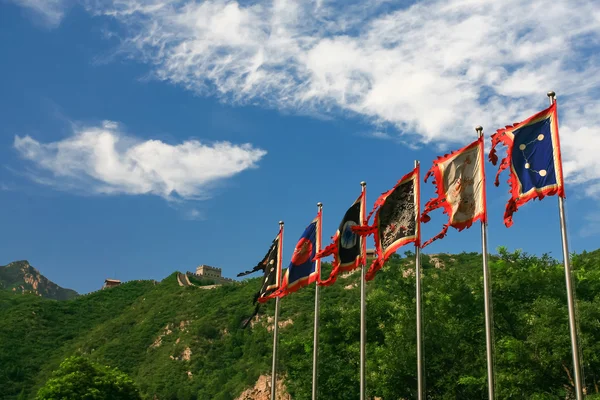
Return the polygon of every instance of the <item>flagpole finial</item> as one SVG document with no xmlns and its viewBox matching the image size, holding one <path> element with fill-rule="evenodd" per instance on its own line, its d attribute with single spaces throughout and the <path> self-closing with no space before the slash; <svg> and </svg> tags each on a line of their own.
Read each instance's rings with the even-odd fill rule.
<svg viewBox="0 0 600 400">
<path fill-rule="evenodd" d="M 317 205 L 317 207 L 322 208 L 323 204 L 322 202 L 318 202 Z"/>
<path fill-rule="evenodd" d="M 475 129 L 478 135 L 478 137 L 484 136 L 483 135 L 483 127 L 481 126 L 477 126 Z"/>
<path fill-rule="evenodd" d="M 366 186 L 366 182 L 365 181 L 361 181 L 360 183 L 362 187 L 365 187 Z"/>
<path fill-rule="evenodd" d="M 420 164 L 418 160 L 415 160 L 414 163 L 414 167 L 416 168 Z"/>
<path fill-rule="evenodd" d="M 284 225 L 284 221 L 279 221 L 279 225 L 282 226 Z"/>
<path fill-rule="evenodd" d="M 554 98 L 556 95 L 557 94 L 553 91 L 549 91 L 548 93 L 547 91 L 547 96 L 551 98 Z"/>
</svg>

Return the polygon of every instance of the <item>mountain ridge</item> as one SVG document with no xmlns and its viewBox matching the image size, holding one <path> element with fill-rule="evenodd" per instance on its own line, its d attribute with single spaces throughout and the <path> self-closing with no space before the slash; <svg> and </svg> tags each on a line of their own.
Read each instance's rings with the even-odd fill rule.
<svg viewBox="0 0 600 400">
<path fill-rule="evenodd" d="M 53 282 L 40 273 L 41 272 L 30 264 L 27 260 L 14 261 L 4 266 L 0 266 L 0 289 L 7 290 L 18 293 L 31 293 L 46 298 L 56 300 L 66 300 L 71 299 L 79 295 L 75 290 L 64 288 Z"/>
</svg>

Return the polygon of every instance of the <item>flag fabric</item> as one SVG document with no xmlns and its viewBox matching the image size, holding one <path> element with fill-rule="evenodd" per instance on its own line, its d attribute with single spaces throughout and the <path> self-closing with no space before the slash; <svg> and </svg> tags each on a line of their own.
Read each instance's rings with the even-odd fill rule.
<svg viewBox="0 0 600 400">
<path fill-rule="evenodd" d="M 332 270 L 328 278 L 324 280 L 321 280 L 317 283 L 322 286 L 330 286 L 335 282 L 339 273 L 350 271 L 360 266 L 363 260 L 362 242 L 361 237 L 352 230 L 352 227 L 362 226 L 365 221 L 365 193 L 363 192 L 346 212 L 340 224 L 336 233 L 332 238 L 333 242 L 315 256 L 315 259 L 323 258 L 331 255 L 335 256 L 332 265 Z"/>
<path fill-rule="evenodd" d="M 272 295 L 279 287 L 281 272 L 281 250 L 282 250 L 280 241 L 282 234 L 281 228 L 280 231 L 272 243 L 267 253 L 259 263 L 251 270 L 243 272 L 237 275 L 238 277 L 247 275 L 259 271 L 263 271 L 263 277 L 260 290 L 255 295 L 254 302 L 264 303 L 274 296 Z"/>
<path fill-rule="evenodd" d="M 557 104 L 555 101 L 552 106 L 519 123 L 498 130 L 492 137 L 492 148 L 489 155 L 489 159 L 495 166 L 498 160 L 496 148 L 500 143 L 507 147 L 506 157 L 501 160 L 494 185 L 499 186 L 499 176 L 502 171 L 509 168 L 509 182 L 511 197 L 506 206 L 504 217 L 504 222 L 507 227 L 513 226 L 513 214 L 525 203 L 536 198 L 540 200 L 547 196 L 557 194 L 561 197 L 565 197 L 561 156 L 558 127 Z"/>
<path fill-rule="evenodd" d="M 437 197 L 433 198 L 426 203 L 420 220 L 425 223 L 430 221 L 429 212 L 442 207 L 448 216 L 448 223 L 444 225 L 441 232 L 424 243 L 422 249 L 437 239 L 445 237 L 450 226 L 460 231 L 471 226 L 476 221 L 480 220 L 485 222 L 486 218 L 484 161 L 484 150 L 483 135 L 478 140 L 452 153 L 439 157 L 433 163 L 433 167 L 427 172 L 424 182 L 433 174 Z"/>
<path fill-rule="evenodd" d="M 375 250 L 377 256 L 373 261 L 366 275 L 366 280 L 372 280 L 379 269 L 381 269 L 386 260 L 399 248 L 409 243 L 415 243 L 418 247 L 420 243 L 419 202 L 420 197 L 419 178 L 420 167 L 418 165 L 413 171 L 407 174 L 390 190 L 382 194 L 377 200 L 367 220 L 375 213 L 373 225 L 353 228 L 355 232 L 363 236 L 374 234 Z"/>
<path fill-rule="evenodd" d="M 271 296 L 283 297 L 301 288 L 317 281 L 319 273 L 320 263 L 315 257 L 317 248 L 320 243 L 317 243 L 321 226 L 321 218 L 322 214 L 320 211 L 317 216 L 306 228 L 296 245 L 293 253 L 291 261 L 284 275 L 280 288 Z"/>
</svg>

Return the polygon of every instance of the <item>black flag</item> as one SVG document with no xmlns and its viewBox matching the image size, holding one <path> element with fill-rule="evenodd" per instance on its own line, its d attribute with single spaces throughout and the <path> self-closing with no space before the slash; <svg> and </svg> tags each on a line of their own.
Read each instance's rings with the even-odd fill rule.
<svg viewBox="0 0 600 400">
<path fill-rule="evenodd" d="M 280 246 L 281 230 L 273 241 L 268 251 L 262 260 L 251 270 L 240 273 L 236 276 L 241 277 L 259 271 L 263 271 L 263 277 L 261 281 L 261 289 L 254 295 L 253 304 L 256 304 L 255 310 L 252 316 L 245 320 L 242 327 L 245 328 L 253 317 L 258 313 L 259 305 L 261 305 L 256 303 L 261 299 L 268 299 L 271 294 L 279 288 L 281 269 L 281 261 Z"/>
<path fill-rule="evenodd" d="M 375 213 L 373 225 L 362 228 L 353 228 L 354 231 L 364 236 L 374 234 L 375 248 L 378 256 L 373 262 L 366 275 L 367 280 L 373 279 L 377 271 L 381 269 L 386 260 L 400 247 L 412 242 L 420 246 L 419 205 L 420 194 L 419 185 L 419 165 L 413 171 L 407 174 L 390 190 L 382 194 L 375 203 L 374 208 L 371 214 Z"/>
<path fill-rule="evenodd" d="M 416 238 L 416 234 L 418 211 L 415 199 L 415 190 L 414 179 L 407 179 L 400 184 L 386 197 L 385 202 L 380 209 L 376 220 L 379 226 L 377 234 L 380 245 L 385 258 L 399 247 Z"/>
<path fill-rule="evenodd" d="M 322 258 L 330 255 L 334 256 L 333 268 L 328 279 L 319 281 L 319 285 L 328 286 L 335 282 L 339 273 L 350 271 L 360 266 L 362 253 L 361 238 L 353 231 L 353 227 L 357 227 L 361 226 L 364 219 L 364 193 L 363 192 L 346 212 L 333 239 L 333 243 L 317 254 L 315 258 Z"/>
<path fill-rule="evenodd" d="M 362 194 L 361 196 L 346 213 L 339 228 L 340 235 L 339 240 L 339 248 L 338 252 L 340 261 L 340 265 L 342 269 L 347 266 L 357 267 L 357 261 L 361 254 L 361 242 L 360 237 L 353 232 L 351 228 L 354 226 L 360 226 L 362 221 L 361 209 L 362 203 Z"/>
</svg>

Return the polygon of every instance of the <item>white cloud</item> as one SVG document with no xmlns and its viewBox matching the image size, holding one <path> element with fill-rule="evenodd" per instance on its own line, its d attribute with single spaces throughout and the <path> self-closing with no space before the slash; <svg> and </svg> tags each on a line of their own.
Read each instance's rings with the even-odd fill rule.
<svg viewBox="0 0 600 400">
<path fill-rule="evenodd" d="M 205 220 L 205 216 L 203 213 L 198 210 L 194 208 L 193 208 L 184 212 L 184 218 L 191 221 L 201 220 Z"/>
<path fill-rule="evenodd" d="M 28 174 L 37 182 L 71 190 L 83 191 L 93 194 L 153 194 L 169 199 L 200 199 L 208 197 L 208 189 L 217 182 L 233 176 L 254 166 L 267 152 L 254 148 L 250 144 L 236 145 L 226 142 L 206 144 L 193 140 L 174 145 L 155 140 L 142 141 L 123 134 L 116 123 L 106 121 L 102 126 L 77 129 L 72 136 L 59 141 L 44 144 L 28 136 L 15 138 L 14 146 L 22 157 L 30 161 L 36 169 Z M 200 214 L 192 211 L 190 216 L 198 218 Z"/>
<path fill-rule="evenodd" d="M 41 17 L 43 23 L 50 27 L 55 27 L 59 25 L 64 16 L 65 11 L 67 7 L 68 0 L 8 0 L 34 12 L 37 16 Z"/>
<path fill-rule="evenodd" d="M 597 194 L 600 175 L 600 143 L 597 133 L 600 129 L 600 107 L 594 97 L 600 86 L 600 12 L 594 0 L 557 0 L 550 3 L 544 0 L 509 0 L 498 2 L 475 0 L 431 0 L 389 11 L 389 2 L 382 0 L 324 1 L 266 0 L 252 3 L 218 0 L 199 2 L 176 0 L 81 0 L 91 13 L 109 16 L 123 23 L 123 49 L 152 64 L 157 78 L 181 85 L 188 89 L 236 103 L 253 103 L 302 113 L 344 111 L 368 117 L 374 124 L 393 124 L 401 134 L 410 134 L 399 142 L 417 145 L 411 141 L 449 145 L 463 143 L 474 136 L 473 126 L 482 124 L 490 135 L 495 129 L 520 120 L 545 106 L 544 92 L 549 89 L 557 90 L 560 107 L 561 132 L 567 180 L 577 184 L 590 184 L 586 190 L 591 195 Z M 11 0 L 42 15 L 50 26 L 59 25 L 68 0 Z"/>
<path fill-rule="evenodd" d="M 405 142 L 417 140 L 422 143 L 441 142 L 457 146 L 475 138 L 474 126 L 483 125 L 488 135 L 496 129 L 523 119 L 547 106 L 546 90 L 555 90 L 558 94 L 565 168 L 569 180 L 576 183 L 598 182 L 600 175 L 600 143 L 597 139 L 600 121 L 595 92 L 600 88 L 600 11 L 595 0 L 507 0 L 494 2 L 479 0 L 431 0 L 390 10 L 391 3 L 382 0 L 350 1 L 265 0 L 252 3 L 218 0 L 200 2 L 172 0 L 86 0 L 87 9 L 94 13 L 111 16 L 123 24 L 123 50 L 148 62 L 157 78 L 174 83 L 201 94 L 217 96 L 227 102 L 250 103 L 299 112 L 348 112 L 366 117 L 376 125 L 383 123 L 395 126 Z"/>
</svg>

